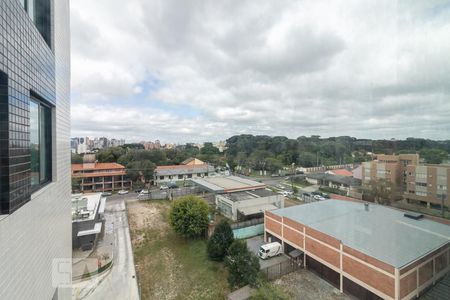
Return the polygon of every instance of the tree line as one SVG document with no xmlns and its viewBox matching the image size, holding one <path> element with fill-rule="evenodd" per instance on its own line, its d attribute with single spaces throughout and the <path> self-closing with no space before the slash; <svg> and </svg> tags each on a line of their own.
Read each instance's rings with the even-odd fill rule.
<svg viewBox="0 0 450 300">
<path fill-rule="evenodd" d="M 205 143 L 201 149 L 192 144 L 188 144 L 169 149 L 159 149 L 145 150 L 141 144 L 127 144 L 123 146 L 103 149 L 96 154 L 96 159 L 100 162 L 116 162 L 125 166 L 130 179 L 136 181 L 143 178 L 147 181 L 152 179 L 154 170 L 157 165 L 172 165 L 179 164 L 188 158 L 195 157 L 218 167 L 230 167 L 233 171 L 242 168 L 256 170 L 264 170 L 274 173 L 284 167 L 297 166 L 307 167 L 353 163 L 358 163 L 372 159 L 371 153 L 397 154 L 406 153 L 419 153 L 425 163 L 438 164 L 447 161 L 450 150 L 450 140 L 442 141 L 436 141 L 427 139 L 409 138 L 402 140 L 378 140 L 362 139 L 346 136 L 323 138 L 314 135 L 309 137 L 302 136 L 295 139 L 279 136 L 272 137 L 263 135 L 237 135 L 226 140 L 227 148 L 222 154 L 212 143 Z M 83 158 L 75 153 L 72 157 L 72 163 L 81 163 Z"/>
</svg>

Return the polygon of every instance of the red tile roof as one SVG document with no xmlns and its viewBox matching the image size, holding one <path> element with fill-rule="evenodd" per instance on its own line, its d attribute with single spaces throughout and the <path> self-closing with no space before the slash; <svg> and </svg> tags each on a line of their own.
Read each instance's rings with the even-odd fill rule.
<svg viewBox="0 0 450 300">
<path fill-rule="evenodd" d="M 336 175 L 347 176 L 353 176 L 353 173 L 351 171 L 344 169 L 338 169 L 334 170 L 332 170 L 330 171 Z"/>
<path fill-rule="evenodd" d="M 122 165 L 115 163 L 86 163 L 82 164 L 72 164 L 72 171 L 92 170 L 103 170 L 120 169 L 124 169 L 126 168 Z"/>
</svg>

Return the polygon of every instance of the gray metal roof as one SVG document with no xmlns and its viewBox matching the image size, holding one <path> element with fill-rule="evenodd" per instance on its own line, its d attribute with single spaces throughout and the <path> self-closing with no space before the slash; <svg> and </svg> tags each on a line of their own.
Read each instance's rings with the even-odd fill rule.
<svg viewBox="0 0 450 300">
<path fill-rule="evenodd" d="M 260 189 L 259 189 L 247 191 L 234 192 L 221 195 L 223 196 L 234 202 L 242 201 L 247 200 L 272 196 L 280 196 L 280 195 L 269 190 L 262 188 Z"/>
<path fill-rule="evenodd" d="M 343 184 L 350 186 L 357 186 L 361 185 L 361 180 L 359 179 L 348 176 L 337 175 L 324 173 L 311 173 L 306 175 L 307 178 L 310 178 L 320 180 L 324 180 L 338 183 Z"/>
<path fill-rule="evenodd" d="M 258 189 L 265 188 L 265 184 L 251 180 L 235 176 L 218 176 L 216 177 L 210 177 L 190 179 L 194 183 L 201 186 L 206 189 L 216 193 L 222 193 L 232 191 L 238 191 Z"/>
<path fill-rule="evenodd" d="M 371 203 L 367 212 L 362 203 L 331 199 L 272 211 L 272 213 L 289 218 L 342 241 L 343 244 L 355 249 L 395 267 L 400 268 L 410 263 L 450 242 L 450 226 L 426 219 L 414 220 L 405 217 L 402 211 Z"/>
</svg>

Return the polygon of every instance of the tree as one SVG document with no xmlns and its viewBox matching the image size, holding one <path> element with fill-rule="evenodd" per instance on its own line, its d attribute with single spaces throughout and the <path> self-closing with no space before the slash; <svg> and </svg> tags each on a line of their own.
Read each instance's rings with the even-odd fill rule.
<svg viewBox="0 0 450 300">
<path fill-rule="evenodd" d="M 71 153 L 71 163 L 74 164 L 79 164 L 83 163 L 83 156 L 79 154 L 73 153 Z"/>
<path fill-rule="evenodd" d="M 207 250 L 208 256 L 211 260 L 222 261 L 227 253 L 230 246 L 234 240 L 233 232 L 227 220 L 222 220 L 217 226 L 214 231 L 214 232 L 208 242 L 207 246 Z"/>
<path fill-rule="evenodd" d="M 176 233 L 184 237 L 191 238 L 198 237 L 205 233 L 208 225 L 208 213 L 209 211 L 207 203 L 202 199 L 193 195 L 187 195 L 189 196 L 182 197 L 174 201 L 171 207 L 169 215 L 169 221 Z"/>
<path fill-rule="evenodd" d="M 259 259 L 252 253 L 248 250 L 245 241 L 239 240 L 235 240 L 231 245 L 228 252 L 229 253 L 225 260 L 229 272 L 228 279 L 229 284 L 231 288 L 239 288 L 248 284 L 252 286 L 256 286 L 260 269 Z"/>
<path fill-rule="evenodd" d="M 443 161 L 448 159 L 448 154 L 445 150 L 437 149 L 422 149 L 420 152 L 420 157 L 424 159 L 426 163 L 433 164 L 441 164 Z"/>
<path fill-rule="evenodd" d="M 387 205 L 391 203 L 394 199 L 395 193 L 394 186 L 391 182 L 384 179 L 379 179 L 377 180 L 372 180 L 369 182 L 368 191 L 369 194 L 374 197 L 375 202 L 380 204 Z"/>
</svg>

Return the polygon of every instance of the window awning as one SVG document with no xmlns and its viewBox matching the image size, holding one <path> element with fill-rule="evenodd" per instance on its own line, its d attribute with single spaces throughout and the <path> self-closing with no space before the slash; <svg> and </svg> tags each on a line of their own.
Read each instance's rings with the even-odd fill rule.
<svg viewBox="0 0 450 300">
<path fill-rule="evenodd" d="M 102 224 L 103 223 L 99 222 L 97 223 L 96 223 L 93 229 L 92 229 L 81 231 L 78 232 L 77 237 L 85 236 L 88 235 L 97 234 L 101 232 Z"/>
<path fill-rule="evenodd" d="M 255 214 L 262 213 L 267 210 L 274 210 L 279 208 L 272 204 L 264 204 L 262 205 L 252 206 L 248 207 L 238 208 L 238 212 L 239 211 L 244 215 L 246 216 Z"/>
</svg>

